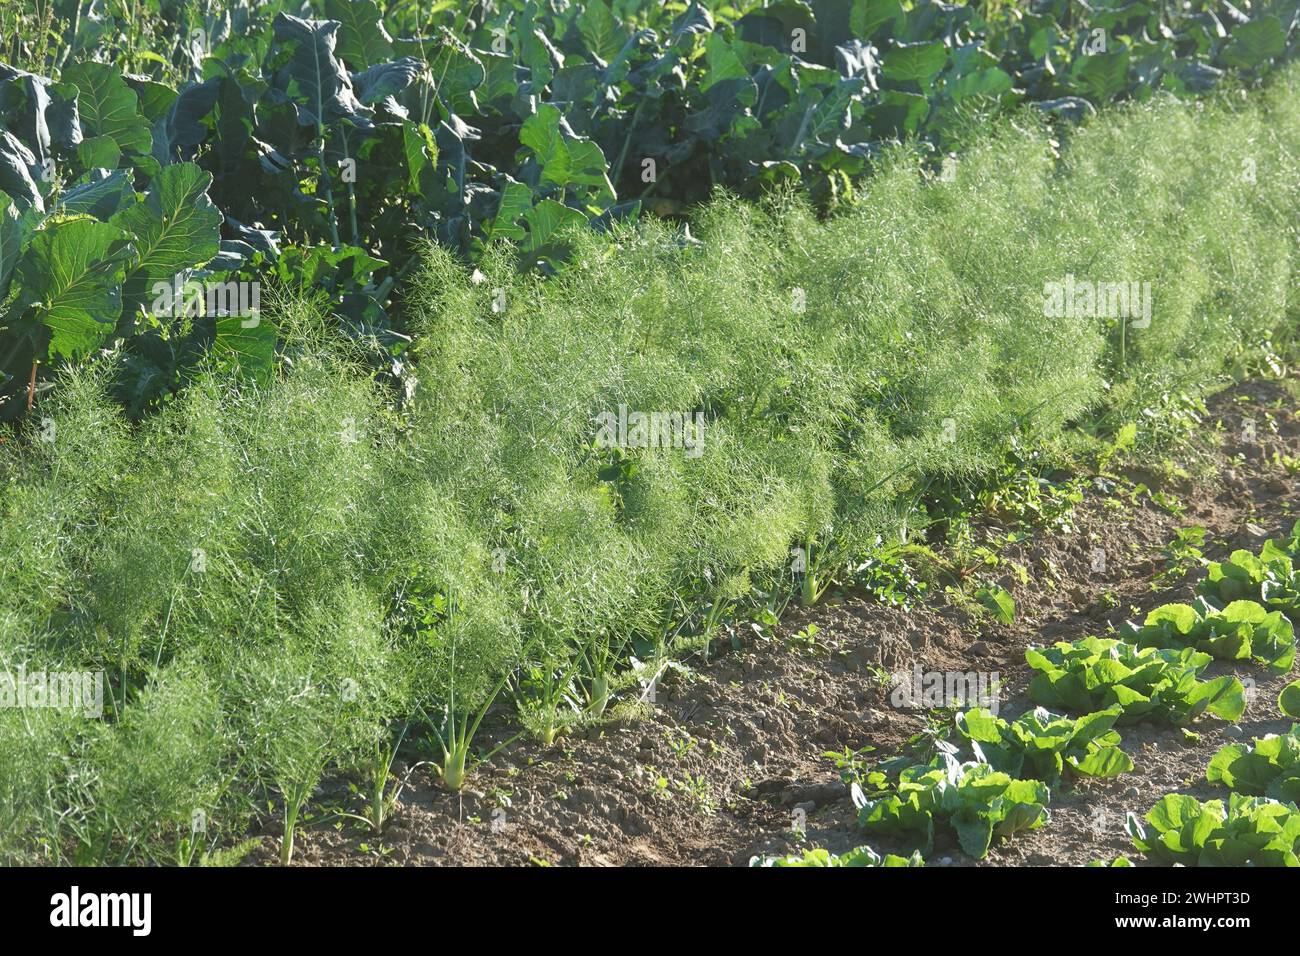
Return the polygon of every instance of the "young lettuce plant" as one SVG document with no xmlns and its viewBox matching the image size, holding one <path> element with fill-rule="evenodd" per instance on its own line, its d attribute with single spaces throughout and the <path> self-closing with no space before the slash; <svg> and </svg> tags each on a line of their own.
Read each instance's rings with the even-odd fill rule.
<svg viewBox="0 0 1300 956">
<path fill-rule="evenodd" d="M 803 854 L 783 857 L 770 857 L 756 856 L 750 859 L 750 867 L 808 867 L 812 868 L 833 867 L 921 867 L 925 865 L 920 853 L 915 851 L 908 857 L 890 854 L 882 856 L 868 846 L 862 846 L 842 854 L 833 854 L 823 848 L 806 850 Z"/>
<path fill-rule="evenodd" d="M 1279 694 L 1278 707 L 1283 715 L 1300 721 L 1300 681 L 1293 681 L 1284 687 Z"/>
<path fill-rule="evenodd" d="M 950 752 L 944 751 L 928 765 L 915 765 L 900 771 L 897 784 L 878 797 L 868 798 L 858 786 L 851 788 L 860 826 L 867 832 L 903 837 L 912 848 L 927 854 L 932 850 L 936 822 L 945 822 L 954 831 L 963 850 L 974 859 L 984 859 L 994 838 L 1007 838 L 1021 830 L 1037 828 L 1049 822 L 1049 787 L 1041 781 L 1016 779 L 980 761 L 959 762 Z"/>
<path fill-rule="evenodd" d="M 1202 802 L 1189 795 L 1170 794 L 1162 798 L 1141 820 L 1133 812 L 1128 815 L 1126 828 L 1136 848 L 1156 862 L 1167 865 L 1200 866 L 1300 866 L 1297 849 L 1300 844 L 1300 813 L 1294 805 L 1265 798 L 1231 794 L 1226 806 L 1221 800 Z"/>
<path fill-rule="evenodd" d="M 1120 735 L 1111 728 L 1124 711 L 1117 706 L 1076 718 L 1057 715 L 1039 707 L 1008 723 L 984 709 L 973 709 L 957 716 L 955 725 L 975 751 L 977 757 L 985 760 L 995 769 L 1015 777 L 1036 779 L 1051 783 L 1058 781 L 1066 769 L 1083 776 L 1109 777 L 1133 770 L 1133 761 L 1120 747 Z"/>
<path fill-rule="evenodd" d="M 1249 795 L 1263 796 L 1300 805 L 1300 725 L 1294 725 L 1287 735 L 1270 735 L 1254 739 L 1252 743 L 1230 744 L 1220 749 L 1208 765 L 1206 776 L 1210 783 L 1221 783 L 1234 791 Z"/>
<path fill-rule="evenodd" d="M 1166 604 L 1151 611 L 1141 627 L 1128 622 L 1120 631 L 1121 638 L 1141 647 L 1174 648 L 1192 647 L 1224 660 L 1253 660 L 1278 674 L 1289 671 L 1295 659 L 1296 647 L 1293 625 L 1281 611 L 1271 611 L 1252 600 L 1235 600 L 1221 609 L 1214 607 L 1203 597 L 1198 597 L 1193 605 L 1177 603 Z"/>
<path fill-rule="evenodd" d="M 1300 523 L 1289 539 L 1282 541 L 1267 540 L 1257 556 L 1246 550 L 1235 550 L 1226 561 L 1209 563 L 1205 580 L 1198 586 L 1197 593 L 1221 607 L 1241 600 L 1258 601 L 1271 611 L 1279 611 L 1294 621 L 1300 618 Z"/>
<path fill-rule="evenodd" d="M 1089 637 L 1072 643 L 1060 642 L 1051 647 L 1031 648 L 1026 651 L 1027 664 L 1037 672 L 1029 687 L 1030 697 L 1038 704 L 1089 713 L 1119 705 L 1123 710 L 1117 724 L 1132 724 L 1145 717 L 1179 725 L 1189 724 L 1206 710 L 1228 721 L 1237 721 L 1245 710 L 1245 692 L 1241 682 L 1230 674 L 1202 682 L 1197 676 L 1211 663 L 1211 655 L 1192 649 L 1138 648 L 1121 640 Z"/>
</svg>

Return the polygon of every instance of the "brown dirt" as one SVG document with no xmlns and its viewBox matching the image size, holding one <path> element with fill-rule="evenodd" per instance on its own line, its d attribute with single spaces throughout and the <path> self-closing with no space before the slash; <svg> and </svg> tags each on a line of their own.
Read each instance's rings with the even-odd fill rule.
<svg viewBox="0 0 1300 956">
<path fill-rule="evenodd" d="M 781 641 L 754 641 L 661 682 L 653 715 L 630 723 L 610 723 L 550 748 L 517 741 L 475 770 L 465 793 L 453 795 L 435 786 L 426 767 L 413 768 L 393 819 L 382 837 L 369 836 L 346 825 L 303 831 L 295 863 L 306 865 L 745 865 L 754 854 L 794 852 L 799 845 L 790 831 L 796 818 L 806 821 L 804 845 L 841 851 L 863 844 L 847 789 L 822 751 L 875 746 L 879 756 L 891 755 L 926 724 L 921 711 L 893 707 L 880 671 L 997 671 L 1003 688 L 1002 715 L 1011 717 L 1029 708 L 1024 647 L 1098 633 L 1161 604 L 1191 598 L 1199 568 L 1155 591 L 1152 580 L 1167 566 L 1163 549 L 1180 527 L 1206 527 L 1206 556 L 1213 559 L 1289 530 L 1300 505 L 1298 482 L 1273 463 L 1273 452 L 1300 457 L 1300 431 L 1295 398 L 1282 383 L 1256 381 L 1215 396 L 1204 429 L 1222 426 L 1223 441 L 1209 455 L 1206 480 L 1162 483 L 1186 508 L 1178 517 L 1143 496 L 1133 504 L 1091 488 L 1065 530 L 1040 531 L 1001 553 L 1028 570 L 1028 584 L 1009 574 L 1002 582 L 1017 600 L 1016 621 L 1010 628 L 938 599 L 908 612 L 851 597 L 787 615 L 780 637 L 817 623 L 817 650 L 795 650 Z M 1198 720 L 1199 741 L 1187 742 L 1179 730 L 1143 725 L 1122 729 L 1125 748 L 1138 764 L 1132 774 L 1053 790 L 1050 825 L 994 847 L 982 865 L 1076 865 L 1133 851 L 1122 827 L 1127 810 L 1141 814 L 1168 791 L 1220 797 L 1204 780 L 1204 767 L 1224 743 L 1287 730 L 1274 702 L 1290 676 L 1271 677 L 1255 666 L 1216 665 L 1214 673 L 1231 670 L 1256 683 L 1254 697 L 1237 727 L 1215 718 Z M 977 865 L 941 835 L 927 863 Z M 248 863 L 274 863 L 276 838 L 269 833 Z M 1244 417 L 1258 422 L 1259 441 L 1238 443 Z M 1096 548 L 1106 553 L 1105 571 L 1094 570 Z"/>
</svg>

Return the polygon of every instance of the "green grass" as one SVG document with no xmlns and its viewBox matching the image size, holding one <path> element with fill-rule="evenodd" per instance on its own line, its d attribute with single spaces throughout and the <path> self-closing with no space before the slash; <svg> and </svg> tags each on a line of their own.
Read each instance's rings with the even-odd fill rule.
<svg viewBox="0 0 1300 956">
<path fill-rule="evenodd" d="M 292 832 L 324 773 L 351 773 L 373 791 L 371 767 L 393 727 L 429 716 L 466 725 L 523 657 L 573 677 L 580 706 L 597 710 L 633 652 L 694 646 L 755 583 L 792 579 L 789 547 L 895 538 L 913 500 L 933 483 L 978 479 L 999 469 L 1011 438 L 1030 446 L 1139 419 L 1139 444 L 1159 437 L 1142 413 L 1212 387 L 1295 339 L 1300 189 L 1300 75 L 1293 69 L 1267 92 L 1195 109 L 1162 102 L 1121 110 L 1073 131 L 1058 163 L 1050 132 L 1027 115 L 995 127 L 962 155 L 953 184 L 929 181 L 914 151 L 892 153 L 849 213 L 823 223 L 791 196 L 760 207 L 720 199 L 694 217 L 695 246 L 661 223 L 605 237 L 576 236 L 576 265 L 552 280 L 520 279 L 504 248 L 485 259 L 480 283 L 433 246 L 407 296 L 417 319 L 418 390 L 406 404 L 322 342 L 310 303 L 279 303 L 290 358 L 268 388 L 240 387 L 213 372 L 143 425 L 128 426 L 107 396 L 104 368 L 73 371 L 37 409 L 29 431 L 0 446 L 0 668 L 105 670 L 106 718 L 92 721 L 66 711 L 0 709 L 0 861 L 190 862 L 215 845 L 232 843 L 269 804 Z M 1156 305 L 1150 329 L 1125 329 L 1101 319 L 1044 319 L 1042 285 L 1068 274 L 1100 281 L 1151 281 Z M 703 453 L 595 448 L 595 417 L 622 404 L 638 410 L 706 413 Z M 37 439 L 41 418 L 55 422 L 53 442 Z M 1256 182 L 1240 176 L 1244 159 L 1254 159 Z"/>
</svg>

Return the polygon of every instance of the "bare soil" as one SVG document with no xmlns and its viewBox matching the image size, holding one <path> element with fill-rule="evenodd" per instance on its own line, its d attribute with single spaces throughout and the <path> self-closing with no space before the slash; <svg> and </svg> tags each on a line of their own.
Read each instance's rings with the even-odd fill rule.
<svg viewBox="0 0 1300 956">
<path fill-rule="evenodd" d="M 1191 600 L 1200 568 L 1169 581 L 1164 549 L 1180 527 L 1206 527 L 1206 556 L 1214 559 L 1288 531 L 1300 512 L 1300 482 L 1276 464 L 1275 453 L 1300 458 L 1300 427 L 1291 383 L 1255 380 L 1216 395 L 1204 424 L 1209 459 L 1204 478 L 1160 483 L 1186 509 L 1177 516 L 1144 495 L 1133 501 L 1091 488 L 1065 529 L 1039 531 L 1001 553 L 1027 570 L 1027 584 L 1010 574 L 1003 581 L 1018 605 L 1014 626 L 1002 626 L 983 614 L 937 599 L 907 611 L 848 597 L 787 614 L 781 638 L 817 624 L 816 647 L 798 650 L 783 640 L 747 642 L 694 669 L 693 677 L 674 676 L 660 683 L 652 715 L 627 723 L 609 723 L 548 749 L 521 739 L 476 768 L 465 792 L 453 795 L 436 786 L 426 766 L 413 769 L 388 829 L 377 838 L 349 825 L 312 827 L 301 833 L 295 865 L 746 865 L 751 857 L 820 845 L 839 852 L 868 842 L 856 827 L 848 789 L 823 751 L 874 746 L 878 756 L 892 755 L 925 726 L 924 712 L 892 706 L 880 672 L 969 671 L 998 674 L 1003 691 L 1000 713 L 1009 718 L 1030 708 L 1025 646 L 1097 634 L 1166 602 Z M 1076 865 L 1133 852 L 1123 827 L 1126 812 L 1142 814 L 1169 791 L 1221 797 L 1204 779 L 1205 765 L 1223 744 L 1288 729 L 1275 707 L 1279 690 L 1296 675 L 1270 676 L 1260 667 L 1213 664 L 1211 673 L 1236 672 L 1253 692 L 1244 718 L 1236 726 L 1209 716 L 1197 721 L 1195 742 L 1176 729 L 1142 725 L 1121 729 L 1136 770 L 1116 778 L 1053 788 L 1050 825 L 999 844 L 978 864 L 940 835 L 928 865 Z M 277 837 L 269 830 L 247 863 L 275 863 Z M 1242 442 L 1246 419 L 1256 422 L 1257 438 Z M 798 819 L 807 834 L 800 842 L 791 830 Z M 1097 570 L 1096 551 L 1105 553 L 1105 570 Z M 1152 476 L 1130 476 L 1156 487 Z"/>
</svg>

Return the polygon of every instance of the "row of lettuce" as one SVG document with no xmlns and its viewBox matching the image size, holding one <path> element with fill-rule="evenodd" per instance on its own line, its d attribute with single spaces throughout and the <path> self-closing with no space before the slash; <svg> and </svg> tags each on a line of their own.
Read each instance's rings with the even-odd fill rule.
<svg viewBox="0 0 1300 956">
<path fill-rule="evenodd" d="M 103 718 L 52 709 L 0 709 L 0 818 L 4 859 L 175 862 L 230 844 L 275 807 L 288 829 L 319 809 L 316 786 L 326 775 L 354 782 L 382 818 L 398 785 L 392 756 L 435 763 L 448 787 L 472 781 L 483 727 L 546 742 L 648 699 L 649 685 L 676 660 L 751 633 L 743 624 L 867 561 L 878 546 L 939 522 L 943 500 L 965 500 L 1000 477 L 1011 450 L 1057 462 L 1136 419 L 1142 448 L 1158 450 L 1205 391 L 1294 347 L 1300 185 L 1293 173 L 1300 137 L 1292 70 L 1250 98 L 1223 97 L 1198 108 L 1162 100 L 1120 108 L 1077 127 L 1066 150 L 1041 117 L 994 123 L 967 147 L 951 181 L 928 175 L 922 149 L 893 150 L 854 205 L 827 219 L 797 200 L 721 201 L 698 211 L 691 233 L 651 220 L 576 235 L 573 266 L 544 281 L 499 247 L 472 271 L 441 246 L 427 246 L 411 282 L 413 387 L 398 396 L 359 369 L 318 302 L 287 297 L 276 306 L 283 358 L 263 388 L 238 388 L 217 368 L 138 423 L 112 397 L 118 356 L 100 356 L 60 377 L 26 428 L 8 430 L 0 449 L 0 670 L 103 673 Z M 1082 308 L 1048 318 L 1043 290 L 1072 276 L 1082 282 L 1150 282 L 1155 304 L 1148 327 Z M 684 426 L 646 441 L 645 416 Z M 1195 705 L 1162 691 L 1160 708 Z M 1251 654 L 1277 653 L 1252 632 Z"/>
<path fill-rule="evenodd" d="M 594 0 L 564 5 L 512 0 L 486 5 L 377 3 L 372 0 L 233 0 L 210 7 L 146 0 L 124 9 L 73 4 L 49 22 L 15 22 L 10 52 L 22 61 L 0 67 L 0 414 L 18 418 L 57 367 L 106 349 L 119 352 L 117 398 L 138 414 L 175 392 L 209 353 L 261 379 L 269 374 L 280 337 L 276 326 L 214 306 L 205 312 L 184 289 L 211 282 L 263 282 L 314 291 L 335 318 L 335 332 L 364 345 L 384 369 L 410 344 L 403 282 L 418 262 L 417 243 L 429 236 L 473 261 L 498 241 L 517 243 L 519 268 L 553 270 L 572 253 L 567 231 L 636 217 L 642 206 L 677 215 L 722 187 L 751 194 L 797 183 L 823 208 L 854 201 L 855 187 L 898 139 L 914 138 L 940 175 L 948 154 L 987 119 L 1028 102 L 1057 118 L 1078 119 L 1113 101 L 1143 100 L 1161 91 L 1184 97 L 1262 78 L 1300 49 L 1300 5 L 1294 0 L 1081 6 L 1062 0 L 980 7 L 927 0 L 790 0 L 717 4 Z M 175 282 L 178 295 L 160 298 L 157 287 Z"/>
<path fill-rule="evenodd" d="M 914 866 L 933 848 L 936 824 L 947 824 L 967 856 L 983 860 L 993 840 L 1048 824 L 1051 788 L 1067 777 L 1109 777 L 1135 769 L 1115 727 L 1142 721 L 1187 729 L 1204 712 L 1236 722 L 1248 704 L 1242 682 L 1235 676 L 1199 679 L 1212 659 L 1259 662 L 1274 674 L 1290 672 L 1295 656 L 1294 624 L 1300 617 L 1294 597 L 1300 581 L 1300 526 L 1298 522 L 1286 540 L 1266 542 L 1259 555 L 1238 549 L 1227 562 L 1213 562 L 1198 591 L 1233 600 L 1225 606 L 1202 596 L 1198 608 L 1174 603 L 1152 610 L 1143 626 L 1125 625 L 1119 639 L 1089 638 L 1026 652 L 1027 663 L 1036 673 L 1028 692 L 1039 708 L 1009 723 L 980 708 L 957 715 L 960 746 L 940 740 L 937 754 L 926 764 L 904 756 L 881 763 L 852 786 L 862 830 L 909 844 L 911 856 L 880 855 L 867 846 L 839 856 L 815 849 L 798 856 L 754 860 L 764 866 Z M 1204 779 L 1232 790 L 1227 802 L 1169 793 L 1142 818 L 1130 813 L 1125 824 L 1135 847 L 1154 863 L 1211 866 L 1300 866 L 1300 723 L 1288 732 L 1223 747 L 1210 761 Z M 1300 680 L 1284 687 L 1277 704 L 1283 715 L 1300 720 Z M 1050 713 L 1046 706 L 1085 713 L 1078 719 Z M 1130 865 L 1122 856 L 1113 865 Z"/>
</svg>

